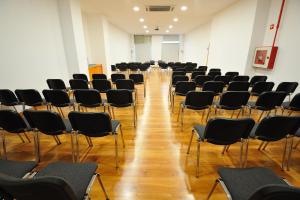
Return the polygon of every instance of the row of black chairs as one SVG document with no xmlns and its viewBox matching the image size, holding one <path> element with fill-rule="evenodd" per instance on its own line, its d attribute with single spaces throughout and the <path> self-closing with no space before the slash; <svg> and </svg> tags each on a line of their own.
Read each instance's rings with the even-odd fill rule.
<svg viewBox="0 0 300 200">
<path fill-rule="evenodd" d="M 128 63 L 122 62 L 124 63 L 118 63 L 114 65 L 111 65 L 111 71 L 115 72 L 117 71 L 121 72 L 125 72 L 129 71 L 132 72 L 136 72 L 140 71 L 143 72 L 147 72 L 150 67 L 150 64 L 152 64 L 148 62 L 144 63 L 134 62 Z"/>
</svg>

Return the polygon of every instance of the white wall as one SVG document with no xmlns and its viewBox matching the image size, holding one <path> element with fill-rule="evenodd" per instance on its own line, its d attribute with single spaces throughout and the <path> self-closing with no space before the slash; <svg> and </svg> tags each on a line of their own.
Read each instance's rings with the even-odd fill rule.
<svg viewBox="0 0 300 200">
<path fill-rule="evenodd" d="M 162 59 L 162 46 L 163 36 L 157 35 L 152 35 L 151 44 L 151 60 L 153 60 L 157 61 Z"/>
</svg>

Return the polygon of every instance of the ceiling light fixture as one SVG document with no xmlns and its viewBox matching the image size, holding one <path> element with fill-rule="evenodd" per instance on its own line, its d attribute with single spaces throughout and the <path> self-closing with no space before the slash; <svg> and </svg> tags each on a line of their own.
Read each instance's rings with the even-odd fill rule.
<svg viewBox="0 0 300 200">
<path fill-rule="evenodd" d="M 181 6 L 181 10 L 184 11 L 186 11 L 188 9 L 187 6 Z"/>
<path fill-rule="evenodd" d="M 176 22 L 178 21 L 178 18 L 174 18 L 173 21 Z"/>
<path fill-rule="evenodd" d="M 137 6 L 134 6 L 133 9 L 136 13 L 137 12 L 141 9 Z"/>
<path fill-rule="evenodd" d="M 140 22 L 144 22 L 145 21 L 144 18 L 140 18 L 139 20 Z"/>
<path fill-rule="evenodd" d="M 142 27 L 145 29 L 149 28 L 145 25 Z"/>
<path fill-rule="evenodd" d="M 166 30 L 166 33 L 169 33 L 169 30 Z"/>
<path fill-rule="evenodd" d="M 173 27 L 173 25 L 169 25 L 169 29 L 172 29 Z"/>
<path fill-rule="evenodd" d="M 149 30 L 144 31 L 147 33 L 149 33 Z"/>
</svg>

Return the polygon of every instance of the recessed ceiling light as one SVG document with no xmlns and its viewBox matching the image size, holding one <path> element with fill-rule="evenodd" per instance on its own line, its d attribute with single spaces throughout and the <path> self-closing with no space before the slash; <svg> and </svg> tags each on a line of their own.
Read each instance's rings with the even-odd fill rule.
<svg viewBox="0 0 300 200">
<path fill-rule="evenodd" d="M 174 18 L 173 21 L 176 22 L 178 21 L 178 18 Z"/>
<path fill-rule="evenodd" d="M 172 29 L 173 27 L 173 25 L 169 25 L 169 29 Z"/>
<path fill-rule="evenodd" d="M 166 33 L 169 33 L 169 30 L 166 30 Z"/>
<path fill-rule="evenodd" d="M 136 13 L 137 12 L 141 9 L 137 6 L 134 6 L 133 9 Z"/>
<path fill-rule="evenodd" d="M 147 33 L 149 33 L 149 30 L 144 31 Z"/>
<path fill-rule="evenodd" d="M 139 20 L 140 22 L 144 22 L 144 18 L 140 18 Z"/>
<path fill-rule="evenodd" d="M 186 11 L 188 9 L 187 6 L 181 6 L 181 10 L 184 11 Z"/>
<path fill-rule="evenodd" d="M 142 27 L 145 29 L 149 28 L 145 25 Z"/>
</svg>

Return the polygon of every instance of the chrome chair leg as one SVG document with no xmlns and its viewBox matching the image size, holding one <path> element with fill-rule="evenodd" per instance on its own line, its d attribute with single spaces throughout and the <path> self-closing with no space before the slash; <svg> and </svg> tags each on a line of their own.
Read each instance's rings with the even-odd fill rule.
<svg viewBox="0 0 300 200">
<path fill-rule="evenodd" d="M 181 110 L 181 131 L 183 131 L 184 119 L 184 107 L 182 107 Z"/>
<path fill-rule="evenodd" d="M 291 155 L 293 150 L 292 146 L 293 148 L 293 143 L 294 137 L 291 137 L 291 144 L 290 144 L 288 156 L 287 162 L 286 166 L 287 164 L 287 169 L 289 172 L 289 165 L 291 157 Z"/>
<path fill-rule="evenodd" d="M 39 164 L 40 160 L 40 144 L 39 135 L 38 131 L 35 131 L 34 134 L 35 151 L 35 154 L 36 162 L 38 162 Z"/>
<path fill-rule="evenodd" d="M 179 106 L 177 118 L 177 123 L 179 121 L 179 117 L 181 113 L 181 106 L 182 106 L 180 102 Z"/>
<path fill-rule="evenodd" d="M 300 139 L 293 148 L 296 149 L 300 143 Z"/>
<path fill-rule="evenodd" d="M 270 142 L 266 142 L 262 149 L 263 150 L 265 150 L 269 143 Z"/>
<path fill-rule="evenodd" d="M 265 111 L 262 111 L 258 120 L 259 121 L 260 121 Z"/>
<path fill-rule="evenodd" d="M 243 155 L 244 147 L 244 143 L 243 139 L 241 139 L 240 152 L 240 166 L 242 169 L 243 165 Z"/>
<path fill-rule="evenodd" d="M 71 143 L 72 155 L 72 162 L 75 163 L 76 161 L 75 157 L 75 153 L 74 142 L 73 133 L 70 134 L 71 139 Z"/>
<path fill-rule="evenodd" d="M 262 141 L 258 149 L 259 150 L 261 150 L 262 146 L 264 145 L 265 141 Z"/>
<path fill-rule="evenodd" d="M 116 134 L 114 135 L 115 143 L 115 153 L 116 167 L 117 169 L 119 167 L 118 156 L 118 138 Z"/>
<path fill-rule="evenodd" d="M 20 139 L 22 142 L 23 143 L 25 143 L 25 141 L 21 135 L 19 134 L 17 134 Z"/>
<path fill-rule="evenodd" d="M 199 177 L 199 173 L 200 163 L 200 140 L 198 140 L 197 145 L 197 162 L 196 175 L 197 179 Z"/>
<path fill-rule="evenodd" d="M 224 145 L 222 152 L 222 155 L 224 155 L 226 148 L 227 150 L 227 145 Z"/>
<path fill-rule="evenodd" d="M 285 141 L 284 150 L 282 160 L 282 162 L 281 167 L 283 171 L 284 169 L 285 160 L 286 156 L 287 146 L 288 142 L 288 138 L 286 136 Z"/>
<path fill-rule="evenodd" d="M 246 141 L 246 145 L 245 156 L 243 164 L 243 168 L 245 168 L 247 164 L 248 154 L 249 142 L 248 138 Z"/>
<path fill-rule="evenodd" d="M 194 134 L 194 130 L 192 130 L 192 132 L 189 144 L 187 152 L 188 155 L 190 153 L 190 149 L 192 141 Z"/>
<path fill-rule="evenodd" d="M 122 137 L 123 148 L 125 148 L 125 143 L 122 129 L 122 126 L 120 124 L 120 129 L 121 139 Z"/>
<path fill-rule="evenodd" d="M 2 155 L 2 159 L 5 160 L 7 160 L 6 143 L 5 140 L 5 133 L 3 132 L 1 133 L 2 147 L 3 151 Z"/>
<path fill-rule="evenodd" d="M 96 174 L 97 176 L 98 181 L 105 196 L 105 199 L 108 200 L 109 200 L 109 198 L 104 186 L 104 185 L 101 179 L 100 174 Z"/>
<path fill-rule="evenodd" d="M 206 199 L 209 200 L 213 193 L 215 189 L 219 183 L 219 179 L 217 179 L 214 184 Z"/>
<path fill-rule="evenodd" d="M 24 135 L 28 142 L 31 143 L 31 141 L 27 134 L 24 132 Z"/>
</svg>

